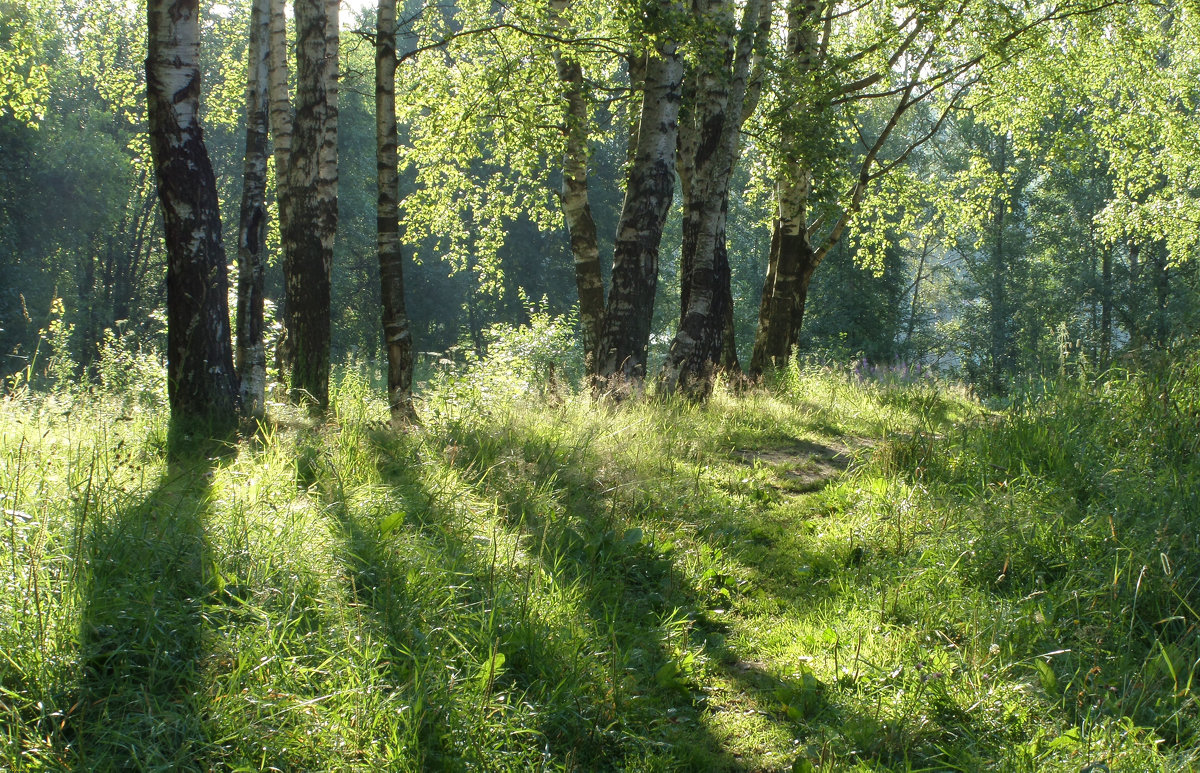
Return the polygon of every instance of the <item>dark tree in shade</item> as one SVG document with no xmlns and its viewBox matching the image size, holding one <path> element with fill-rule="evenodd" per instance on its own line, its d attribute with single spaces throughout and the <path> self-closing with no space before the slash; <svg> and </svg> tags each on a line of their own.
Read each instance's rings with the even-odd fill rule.
<svg viewBox="0 0 1200 773">
<path fill-rule="evenodd" d="M 413 340 L 405 303 L 401 248 L 399 234 L 398 134 L 395 109 L 396 35 L 396 0 L 379 0 L 376 43 L 376 139 L 377 161 L 377 240 L 380 269 L 383 312 L 383 329 L 388 362 L 388 396 L 393 424 L 401 424 L 414 418 L 411 389 L 413 373 Z"/>
</svg>

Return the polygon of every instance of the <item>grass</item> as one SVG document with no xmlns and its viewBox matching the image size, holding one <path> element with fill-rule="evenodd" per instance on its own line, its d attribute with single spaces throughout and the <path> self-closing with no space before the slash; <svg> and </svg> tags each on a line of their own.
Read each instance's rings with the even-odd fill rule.
<svg viewBox="0 0 1200 773">
<path fill-rule="evenodd" d="M 792 367 L 769 389 L 717 394 L 704 409 L 676 402 L 595 403 L 563 386 L 518 379 L 507 361 L 437 374 L 423 389 L 423 426 L 408 434 L 391 432 L 370 372 L 350 367 L 337 381 L 331 414 L 322 424 L 280 405 L 254 436 L 228 446 L 196 443 L 193 454 L 167 461 L 167 447 L 183 447 L 154 396 L 16 393 L 0 403 L 0 770 L 1185 770 L 1197 765 L 1198 550 L 1197 366 L 1182 363 L 1166 375 L 1113 374 L 1093 382 L 1065 382 L 995 415 L 942 385 L 860 382 L 842 371 Z"/>
</svg>

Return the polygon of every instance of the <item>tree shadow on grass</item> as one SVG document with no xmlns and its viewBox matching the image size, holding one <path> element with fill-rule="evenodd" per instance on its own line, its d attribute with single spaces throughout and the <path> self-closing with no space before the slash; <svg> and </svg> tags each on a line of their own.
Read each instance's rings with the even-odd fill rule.
<svg viewBox="0 0 1200 773">
<path fill-rule="evenodd" d="M 724 625 L 709 612 L 716 607 L 727 607 L 738 594 L 752 594 L 766 604 L 804 614 L 824 608 L 835 596 L 832 579 L 858 562 L 852 545 L 821 546 L 807 539 L 789 539 L 775 545 L 784 524 L 764 525 L 768 510 L 720 507 L 719 498 L 673 509 L 669 491 L 624 494 L 620 509 L 635 516 L 630 522 L 614 516 L 605 493 L 591 487 L 604 460 L 564 449 L 513 426 L 507 437 L 459 429 L 452 433 L 452 463 L 481 497 L 495 499 L 513 529 L 537 538 L 525 541 L 544 568 L 565 583 L 579 583 L 589 600 L 590 628 L 600 630 L 616 624 L 620 653 L 649 652 L 640 664 L 629 658 L 618 665 L 638 672 L 647 717 L 656 712 L 701 723 L 694 731 L 679 722 L 668 736 L 672 755 L 687 748 L 702 754 L 672 756 L 673 762 L 686 768 L 704 758 L 708 769 L 748 769 L 764 762 L 740 759 L 705 725 L 700 707 L 687 699 L 690 691 L 703 687 L 704 673 L 735 687 L 745 708 L 764 716 L 791 739 L 818 739 L 831 732 L 841 734 L 843 749 L 858 749 L 858 759 L 893 765 L 917 761 L 937 765 L 997 757 L 1007 739 L 958 704 L 940 681 L 927 682 L 928 675 L 875 673 L 858 684 L 821 684 L 805 667 L 792 674 L 749 662 L 726 641 Z M 668 541 L 671 529 L 682 525 L 698 542 L 724 554 L 722 561 L 750 580 L 745 587 L 725 585 L 715 560 L 712 579 L 685 571 L 637 526 L 655 530 L 656 514 L 663 515 Z M 694 652 L 702 641 L 708 662 L 698 676 L 668 674 L 661 685 L 655 677 L 679 654 L 661 641 L 661 619 L 670 610 L 681 610 L 686 643 Z M 909 718 L 854 708 L 864 702 L 851 694 L 869 688 L 870 694 L 925 694 Z"/>
<path fill-rule="evenodd" d="M 386 433 L 375 435 L 381 475 L 408 510 L 409 539 L 418 536 L 440 546 L 456 565 L 452 569 L 465 585 L 460 606 L 479 610 L 469 637 L 480 661 L 494 651 L 505 655 L 490 687 L 509 704 L 506 708 L 482 698 L 479 710 L 512 718 L 508 730 L 523 734 L 542 765 L 581 770 L 667 766 L 674 769 L 735 770 L 743 768 L 709 733 L 701 720 L 702 698 L 688 654 L 700 652 L 703 639 L 692 636 L 694 600 L 689 582 L 644 539 L 614 527 L 599 501 L 573 503 L 571 515 L 511 511 L 503 501 L 497 504 L 511 516 L 491 544 L 502 541 L 511 546 L 488 555 L 486 535 L 474 535 L 463 525 L 461 503 L 453 492 L 432 490 L 415 461 L 406 465 L 401 457 L 416 450 Z M 404 598 L 414 584 L 411 566 L 399 560 L 396 539 L 351 513 L 343 513 L 343 527 L 358 597 L 386 631 L 393 650 L 412 662 L 415 647 L 428 646 L 427 630 L 437 621 L 420 621 L 411 608 L 420 600 Z M 453 767 L 464 763 L 442 739 L 440 763 Z M 537 608 L 539 594 L 560 594 L 565 607 Z M 484 502 L 496 498 L 476 481 L 469 489 Z"/>
<path fill-rule="evenodd" d="M 134 504 L 96 513 L 84 536 L 78 578 L 80 598 L 80 653 L 76 707 L 63 722 L 62 733 L 73 740 L 75 770 L 204 770 L 206 736 L 200 703 L 200 660 L 202 652 L 201 604 L 207 592 L 206 569 L 210 562 L 205 534 L 212 473 L 229 445 L 215 441 L 194 441 L 175 425 L 170 429 L 168 466 L 157 486 Z"/>
</svg>

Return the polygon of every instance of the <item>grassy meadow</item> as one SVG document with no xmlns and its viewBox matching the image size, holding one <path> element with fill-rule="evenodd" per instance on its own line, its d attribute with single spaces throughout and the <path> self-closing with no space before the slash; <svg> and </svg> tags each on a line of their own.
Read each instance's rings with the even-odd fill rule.
<svg viewBox="0 0 1200 773">
<path fill-rule="evenodd" d="M 767 387 L 738 392 L 720 388 L 706 407 L 648 399 L 599 404 L 562 383 L 502 359 L 432 373 L 420 393 L 421 427 L 394 433 L 370 368 L 347 366 L 337 378 L 331 413 L 320 422 L 278 403 L 258 430 L 224 445 L 173 434 L 153 374 L 115 390 L 14 390 L 0 405 L 0 770 L 486 770 L 774 771 L 869 770 L 1153 771 L 1200 766 L 1197 671 L 1200 665 L 1200 362 L 1195 357 L 1153 374 L 1116 372 L 1031 388 L 1004 410 L 985 409 L 948 385 L 890 374 L 864 379 L 847 369 L 792 366 Z"/>
</svg>

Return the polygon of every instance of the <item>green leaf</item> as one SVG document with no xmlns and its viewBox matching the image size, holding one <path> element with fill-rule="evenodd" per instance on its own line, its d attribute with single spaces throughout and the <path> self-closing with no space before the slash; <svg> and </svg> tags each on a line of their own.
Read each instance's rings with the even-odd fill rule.
<svg viewBox="0 0 1200 773">
<path fill-rule="evenodd" d="M 481 683 L 488 684 L 492 682 L 503 673 L 503 668 L 506 658 L 503 652 L 496 651 L 482 664 L 478 677 Z"/>
<path fill-rule="evenodd" d="M 1053 750 L 1066 750 L 1071 749 L 1077 746 L 1081 743 L 1080 731 L 1076 728 L 1072 728 L 1048 744 L 1048 749 Z"/>
<path fill-rule="evenodd" d="M 379 526 L 380 533 L 385 536 L 391 533 L 402 524 L 406 516 L 405 511 L 398 511 L 388 516 L 382 520 Z"/>
<path fill-rule="evenodd" d="M 641 543 L 644 535 L 642 529 L 638 528 L 632 528 L 625 531 L 622 541 L 625 546 L 633 546 Z"/>
<path fill-rule="evenodd" d="M 1057 692 L 1058 683 L 1057 678 L 1052 668 L 1045 662 L 1040 659 L 1035 659 L 1034 664 L 1038 672 L 1041 685 L 1044 691 L 1048 693 L 1053 693 Z"/>
<path fill-rule="evenodd" d="M 792 766 L 792 773 L 816 773 L 816 768 L 808 758 L 803 756 L 796 759 Z"/>
</svg>

